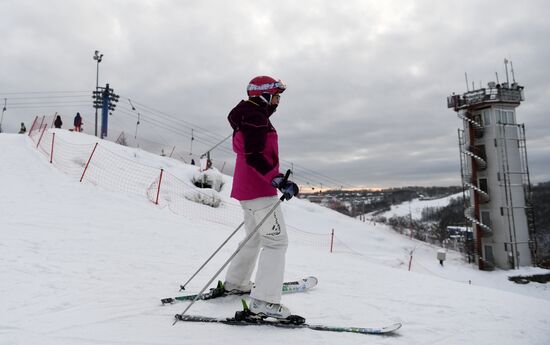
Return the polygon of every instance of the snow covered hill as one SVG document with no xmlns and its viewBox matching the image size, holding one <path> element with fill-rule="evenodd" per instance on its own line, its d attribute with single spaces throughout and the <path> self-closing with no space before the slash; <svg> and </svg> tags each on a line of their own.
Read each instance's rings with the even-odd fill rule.
<svg viewBox="0 0 550 345">
<path fill-rule="evenodd" d="M 82 160 L 71 158 L 75 165 L 62 171 L 48 160 L 27 136 L 0 134 L 0 186 L 3 193 L 0 204 L 0 344 L 257 344 L 365 344 L 550 344 L 550 292 L 548 286 L 539 284 L 518 285 L 507 281 L 507 275 L 547 272 L 539 269 L 524 269 L 520 272 L 480 272 L 465 264 L 458 253 L 450 252 L 444 268 L 436 260 L 437 248 L 399 235 L 383 225 L 358 221 L 306 201 L 293 199 L 283 205 L 289 229 L 290 244 L 287 256 L 286 279 L 314 275 L 319 278 L 319 285 L 310 292 L 283 296 L 284 303 L 311 323 L 350 326 L 373 326 L 398 318 L 404 323 L 395 336 L 384 337 L 271 328 L 179 323 L 172 327 L 173 315 L 182 311 L 186 304 L 160 306 L 160 298 L 179 295 L 178 289 L 232 231 L 238 218 L 231 206 L 236 204 L 228 196 L 232 178 L 224 175 L 225 185 L 221 192 L 222 206 L 217 210 L 201 204 L 184 216 L 169 206 L 168 194 L 161 194 L 162 201 L 156 206 L 146 193 L 125 193 L 115 185 L 97 185 L 88 180 L 79 181 Z M 184 180 L 192 176 L 194 167 L 136 150 L 99 141 L 118 155 L 155 168 L 160 167 Z M 240 307 L 239 298 L 196 302 L 189 313 L 216 316 L 229 316 Z M 238 234 L 188 287 L 189 292 L 199 290 L 234 250 L 243 234 Z M 58 138 L 74 146 L 97 141 L 86 134 L 57 131 Z M 333 254 L 329 252 L 332 228 L 336 235 Z M 414 253 L 411 273 L 407 270 L 410 251 Z"/>
<path fill-rule="evenodd" d="M 437 199 L 423 200 L 419 198 L 414 199 L 409 202 L 404 202 L 396 205 L 392 205 L 390 210 L 379 214 L 377 216 L 388 218 L 390 218 L 394 216 L 399 217 L 405 217 L 410 215 L 414 219 L 418 219 L 419 221 L 422 217 L 422 209 L 430 207 L 445 207 L 450 203 L 451 199 L 461 197 L 464 195 L 462 193 L 458 193 L 449 196 Z"/>
</svg>

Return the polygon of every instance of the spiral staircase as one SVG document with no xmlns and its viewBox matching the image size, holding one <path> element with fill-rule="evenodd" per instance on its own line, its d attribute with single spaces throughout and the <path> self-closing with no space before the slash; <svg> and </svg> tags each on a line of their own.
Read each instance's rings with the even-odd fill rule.
<svg viewBox="0 0 550 345">
<path fill-rule="evenodd" d="M 484 154 L 480 152 L 473 146 L 466 142 L 464 134 L 464 130 L 459 130 L 459 142 L 461 157 L 462 184 L 464 189 L 476 194 L 480 203 L 488 203 L 490 200 L 490 195 L 479 187 L 473 176 L 473 171 L 484 171 L 487 167 L 487 162 Z M 482 236 L 488 236 L 492 235 L 492 230 L 490 226 L 482 222 L 475 213 L 475 206 L 471 206 L 466 208 L 464 216 L 473 224 L 478 225 L 482 230 Z M 482 138 L 484 129 L 482 125 L 474 120 L 464 111 L 459 111 L 457 114 L 459 118 L 468 123 L 470 128 L 473 128 L 474 138 Z"/>
</svg>

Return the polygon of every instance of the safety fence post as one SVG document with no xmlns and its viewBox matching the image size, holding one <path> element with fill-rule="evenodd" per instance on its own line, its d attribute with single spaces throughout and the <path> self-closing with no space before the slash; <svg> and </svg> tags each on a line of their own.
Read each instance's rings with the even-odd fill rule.
<svg viewBox="0 0 550 345">
<path fill-rule="evenodd" d="M 41 122 L 38 128 L 41 130 L 45 120 L 45 115 L 44 115 L 41 120 Z"/>
<path fill-rule="evenodd" d="M 334 235 L 334 229 L 332 229 L 331 239 L 330 252 L 331 254 L 333 251 Z"/>
<path fill-rule="evenodd" d="M 87 171 L 88 166 L 93 156 L 98 145 L 97 141 L 94 146 L 93 150 L 88 160 L 82 175 L 80 181 L 81 183 L 82 181 L 84 176 L 86 171 Z"/>
<path fill-rule="evenodd" d="M 412 262 L 414 250 L 411 250 L 410 255 L 409 263 L 408 267 L 408 271 L 412 270 L 411 269 Z"/>
<path fill-rule="evenodd" d="M 53 161 L 54 144 L 55 138 L 55 133 L 53 133 L 52 138 L 51 150 L 50 155 L 50 163 L 54 162 Z"/>
<path fill-rule="evenodd" d="M 38 116 L 36 116 L 30 129 L 28 135 L 30 137 L 36 123 L 38 119 Z"/>
<path fill-rule="evenodd" d="M 45 131 L 46 131 L 47 127 L 48 126 L 44 126 L 44 127 L 41 134 L 36 146 L 36 148 L 38 148 L 43 136 Z"/>
<path fill-rule="evenodd" d="M 52 122 L 50 126 L 50 128 L 53 128 L 54 126 L 57 115 L 57 113 L 56 111 L 53 117 Z"/>
<path fill-rule="evenodd" d="M 163 175 L 163 169 L 161 169 L 158 185 L 156 200 L 155 204 L 158 205 L 159 201 L 160 189 L 161 184 Z"/>
</svg>

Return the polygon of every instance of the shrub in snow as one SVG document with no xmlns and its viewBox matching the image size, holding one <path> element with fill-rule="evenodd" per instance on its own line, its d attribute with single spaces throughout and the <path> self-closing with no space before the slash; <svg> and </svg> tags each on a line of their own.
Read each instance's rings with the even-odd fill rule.
<svg viewBox="0 0 550 345">
<path fill-rule="evenodd" d="M 215 190 L 207 188 L 209 189 L 189 189 L 184 192 L 184 197 L 189 200 L 194 202 L 199 203 L 213 207 L 219 207 L 222 201 L 220 196 Z"/>
<path fill-rule="evenodd" d="M 220 191 L 224 184 L 223 176 L 216 169 L 212 168 L 205 171 L 199 172 L 196 173 L 191 182 L 196 186 L 200 188 L 210 188 L 218 192 Z"/>
<path fill-rule="evenodd" d="M 85 167 L 87 162 L 87 160 L 81 157 L 74 157 L 72 160 L 75 164 L 81 167 Z"/>
</svg>

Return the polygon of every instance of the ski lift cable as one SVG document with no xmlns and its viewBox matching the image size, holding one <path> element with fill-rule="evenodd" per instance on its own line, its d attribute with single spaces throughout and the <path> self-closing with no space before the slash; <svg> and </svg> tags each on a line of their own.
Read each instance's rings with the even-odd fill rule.
<svg viewBox="0 0 550 345">
<path fill-rule="evenodd" d="M 339 186 L 345 186 L 351 188 L 359 188 L 342 182 L 327 176 L 314 170 L 306 168 L 298 164 L 294 164 L 290 162 L 283 160 L 282 162 L 288 165 L 294 165 L 295 170 L 295 174 L 304 175 L 304 180 L 315 181 L 321 180 L 325 186 L 330 187 L 336 186 L 336 190 Z M 163 122 L 154 122 L 150 121 L 144 117 L 143 121 L 170 131 L 184 136 L 189 138 L 188 132 L 175 130 L 172 126 Z M 232 149 L 226 148 L 222 146 L 217 148 L 229 154 L 233 154 Z M 198 138 L 193 139 L 206 145 L 212 146 L 211 141 L 207 140 L 198 140 Z"/>
<path fill-rule="evenodd" d="M 331 182 L 328 184 L 333 184 L 337 186 L 345 186 L 351 188 L 360 188 L 347 183 L 343 182 L 325 175 L 317 171 L 310 169 L 298 164 L 294 163 L 295 170 L 297 167 L 299 172 L 300 168 L 301 169 L 309 175 L 313 175 L 317 177 L 317 180 L 322 180 L 326 182 Z M 285 161 L 285 163 L 289 163 L 287 162 Z"/>
<path fill-rule="evenodd" d="M 134 101 L 135 103 L 140 105 L 144 108 L 148 109 L 149 111 L 169 118 L 175 120 L 180 121 L 186 123 L 193 128 L 202 130 L 202 131 L 210 133 L 216 136 L 220 136 L 216 133 L 214 133 L 209 130 L 205 128 L 203 128 L 195 124 L 185 120 L 176 118 L 172 115 L 167 113 L 140 103 L 136 101 Z"/>
<path fill-rule="evenodd" d="M 184 131 L 180 129 L 176 128 L 172 125 L 163 121 L 156 119 L 151 120 L 149 117 L 143 116 L 141 120 L 147 123 L 161 128 L 177 134 L 186 137 L 190 137 L 187 131 Z M 213 145 L 216 142 L 212 140 L 195 137 L 194 140 L 208 147 Z M 134 117 L 135 115 L 131 113 L 124 109 L 116 109 L 119 110 L 127 116 Z M 228 149 L 225 150 L 229 151 Z"/>
<path fill-rule="evenodd" d="M 150 112 L 162 117 L 167 117 L 168 119 L 186 124 L 186 126 L 194 129 L 197 130 L 197 129 L 212 137 L 214 140 L 222 136 L 217 133 L 213 132 L 207 129 L 185 120 L 181 119 L 178 118 L 172 115 L 162 111 L 153 108 L 134 100 L 133 102 L 136 104 L 140 105 L 142 108 L 146 109 Z"/>
<path fill-rule="evenodd" d="M 196 129 L 198 126 L 193 127 L 187 124 L 189 123 L 180 119 L 175 118 L 157 114 L 158 113 L 153 113 L 147 110 L 142 109 L 141 114 L 143 116 L 147 115 L 149 117 L 154 118 L 159 120 L 168 121 L 171 123 L 177 124 L 183 127 L 194 130 L 196 133 Z M 210 138 L 211 141 L 217 141 L 219 137 L 208 132 L 199 132 L 200 136 L 204 136 Z M 134 103 L 136 103 L 137 104 L 138 103 L 134 101 Z M 121 106 L 124 107 L 124 104 Z"/>
<path fill-rule="evenodd" d="M 168 120 L 161 118 L 156 118 L 148 116 L 142 114 L 141 120 L 154 125 L 161 124 L 165 127 L 170 126 L 170 131 L 175 132 L 179 134 L 184 136 L 190 138 L 190 137 L 187 131 L 181 130 L 174 127 L 172 123 L 168 122 Z M 209 138 L 197 137 L 195 131 L 191 128 L 193 131 L 192 136 L 193 140 L 203 143 L 207 146 L 211 146 L 219 142 L 219 138 Z M 129 110 L 123 107 L 121 108 L 117 108 L 117 110 L 126 110 L 126 114 L 134 116 Z M 154 122 L 150 121 L 153 120 Z M 150 114 L 145 114 L 148 115 Z"/>
<path fill-rule="evenodd" d="M 221 140 L 219 135 L 207 130 L 188 121 L 176 118 L 166 113 L 147 106 L 136 101 L 133 103 L 140 105 L 142 108 L 149 109 L 153 114 L 158 116 L 158 118 L 162 118 L 166 121 L 178 122 L 183 124 L 183 126 L 187 127 L 191 127 L 193 133 L 194 131 L 196 128 L 201 129 L 210 137 L 218 142 Z M 314 170 L 306 168 L 300 165 L 294 164 L 295 168 L 302 169 L 306 176 L 314 176 L 317 178 L 310 180 L 322 180 L 330 183 L 326 183 L 327 186 L 333 185 L 340 186 L 345 186 L 353 188 L 357 186 L 353 186 L 347 183 L 344 183 Z M 197 140 L 192 133 L 191 139 L 193 140 Z M 290 165 L 292 165 L 292 163 L 286 161 L 282 161 Z M 227 150 L 227 152 L 232 152 L 232 150 Z M 186 136 L 185 133 L 180 133 Z M 221 146 L 220 149 L 224 149 Z"/>
<path fill-rule="evenodd" d="M 163 136 L 159 135 L 164 142 L 159 142 L 154 140 L 142 138 L 138 139 L 136 139 L 136 143 L 141 143 L 145 142 L 146 143 L 153 144 L 162 148 L 167 147 L 174 147 L 174 143 L 167 143 L 166 138 L 162 137 Z M 116 128 L 122 132 L 125 132 L 120 128 L 124 128 L 124 125 L 122 125 L 120 120 L 117 119 L 115 128 Z M 121 114 L 131 116 L 132 114 L 127 113 L 124 111 L 122 111 Z M 188 153 L 185 151 L 177 151 L 179 152 L 183 152 Z"/>
<path fill-rule="evenodd" d="M 47 94 L 72 93 L 85 93 L 89 95 L 90 91 L 26 91 L 24 92 L 0 92 L 0 97 L 2 97 L 5 95 L 17 95 L 21 94 L 22 95 L 41 94 Z"/>
<path fill-rule="evenodd" d="M 142 138 L 139 140 L 144 141 L 148 141 L 156 144 L 162 146 L 172 146 L 172 144 L 161 143 L 157 142 L 147 139 Z M 125 110 L 121 109 L 119 109 L 121 114 L 125 115 L 129 117 L 134 117 L 134 114 L 130 113 Z M 153 130 L 155 131 L 157 136 L 161 138 L 162 141 L 167 142 L 166 138 L 158 132 L 154 126 L 153 125 Z"/>
<path fill-rule="evenodd" d="M 158 127 L 160 128 L 185 137 L 189 137 L 189 135 L 186 131 L 182 131 L 175 128 L 169 124 L 162 122 L 157 121 L 159 120 L 150 120 L 149 118 L 144 116 L 141 120 L 146 123 L 150 124 L 154 127 Z M 208 147 L 212 146 L 213 142 L 208 140 L 203 140 L 199 138 L 194 138 L 197 142 Z M 116 108 L 123 114 L 130 117 L 134 117 L 134 114 L 130 113 L 126 110 Z M 227 152 L 233 152 L 227 149 L 226 149 Z"/>
<path fill-rule="evenodd" d="M 88 95 L 76 95 L 72 96 L 68 95 L 63 95 L 65 96 L 43 96 L 23 97 L 8 97 L 9 99 L 14 100 L 30 100 L 49 99 L 55 99 L 74 98 L 82 98 L 83 100 L 87 100 L 89 99 Z"/>
</svg>

